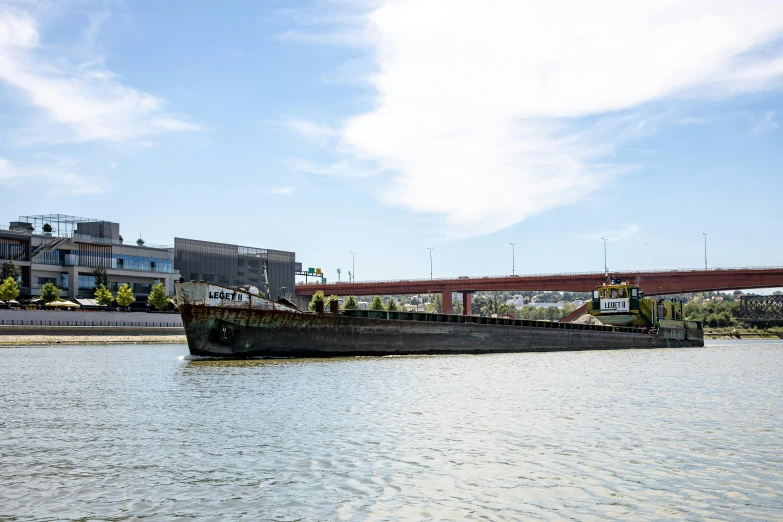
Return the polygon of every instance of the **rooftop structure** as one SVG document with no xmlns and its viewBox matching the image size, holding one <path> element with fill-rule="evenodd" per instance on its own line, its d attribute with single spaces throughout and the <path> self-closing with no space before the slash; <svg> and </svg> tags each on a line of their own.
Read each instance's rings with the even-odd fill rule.
<svg viewBox="0 0 783 522">
<path fill-rule="evenodd" d="M 44 215 L 20 216 L 18 221 L 10 223 L 10 229 L 14 231 L 28 232 L 33 234 L 48 235 L 60 237 L 73 237 L 74 234 L 104 239 L 119 240 L 119 223 L 104 220 L 59 214 L 47 214 Z M 44 231 L 46 225 L 51 226 L 51 231 Z"/>
</svg>

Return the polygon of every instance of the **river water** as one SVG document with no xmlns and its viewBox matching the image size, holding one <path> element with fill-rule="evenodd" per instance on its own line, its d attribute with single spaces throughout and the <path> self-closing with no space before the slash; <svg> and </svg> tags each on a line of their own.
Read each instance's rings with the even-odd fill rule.
<svg viewBox="0 0 783 522">
<path fill-rule="evenodd" d="M 607 520 L 783 520 L 783 342 L 713 342 L 705 348 L 490 355 L 235 361 L 187 360 L 185 345 L 21 347 L 0 350 L 0 520 L 169 520 L 193 518 L 219 520 Z"/>
</svg>

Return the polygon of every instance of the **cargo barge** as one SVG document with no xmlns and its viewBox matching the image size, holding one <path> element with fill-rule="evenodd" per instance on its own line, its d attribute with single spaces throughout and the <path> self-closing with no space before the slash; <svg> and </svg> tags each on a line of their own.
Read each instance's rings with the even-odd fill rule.
<svg viewBox="0 0 783 522">
<path fill-rule="evenodd" d="M 646 299 L 626 283 L 621 285 L 628 298 L 597 297 L 598 312 L 589 306 L 589 310 L 598 320 L 612 318 L 624 324 L 595 324 L 536 321 L 511 318 L 376 310 L 339 310 L 334 302 L 329 311 L 305 312 L 284 299 L 275 301 L 264 297 L 254 288 L 232 288 L 205 282 L 181 282 L 176 284 L 177 299 L 191 355 L 240 358 L 254 356 L 285 357 L 311 357 L 497 353 L 703 346 L 702 324 L 675 318 L 676 303 L 648 303 L 646 308 L 640 306 Z M 659 310 L 671 310 L 672 317 L 648 317 L 644 311 L 655 306 Z M 602 313 L 599 308 L 603 305 L 608 312 Z"/>
</svg>

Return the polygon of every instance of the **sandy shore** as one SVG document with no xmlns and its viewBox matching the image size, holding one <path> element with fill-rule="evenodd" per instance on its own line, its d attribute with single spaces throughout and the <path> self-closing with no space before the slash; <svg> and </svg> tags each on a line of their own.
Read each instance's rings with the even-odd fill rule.
<svg viewBox="0 0 783 522">
<path fill-rule="evenodd" d="M 187 343 L 183 328 L 171 327 L 85 327 L 59 326 L 6 326 L 0 326 L 0 346 L 54 345 L 59 344 L 71 345 L 76 344 L 180 344 Z"/>
</svg>

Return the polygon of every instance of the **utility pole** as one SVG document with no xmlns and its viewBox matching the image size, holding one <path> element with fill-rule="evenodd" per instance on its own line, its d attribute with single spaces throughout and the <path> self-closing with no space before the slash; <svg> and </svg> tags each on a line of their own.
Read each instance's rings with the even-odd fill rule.
<svg viewBox="0 0 783 522">
<path fill-rule="evenodd" d="M 355 282 L 355 252 L 350 252 L 352 255 L 352 282 Z"/>
<path fill-rule="evenodd" d="M 512 247 L 512 276 L 516 275 L 515 274 L 515 247 L 516 243 L 510 243 L 510 244 Z"/>
<path fill-rule="evenodd" d="M 431 271 L 431 282 L 433 279 L 433 273 L 432 254 L 432 250 L 435 248 L 431 247 L 428 247 L 430 259 Z"/>
<path fill-rule="evenodd" d="M 604 245 L 604 261 L 605 261 L 604 265 L 605 265 L 604 269 L 605 275 L 608 274 L 607 262 L 607 258 L 606 241 L 609 239 L 603 238 L 602 238 Z"/>
<path fill-rule="evenodd" d="M 704 237 L 704 258 L 705 270 L 709 269 L 708 268 L 707 259 L 707 233 L 703 233 Z"/>
</svg>

